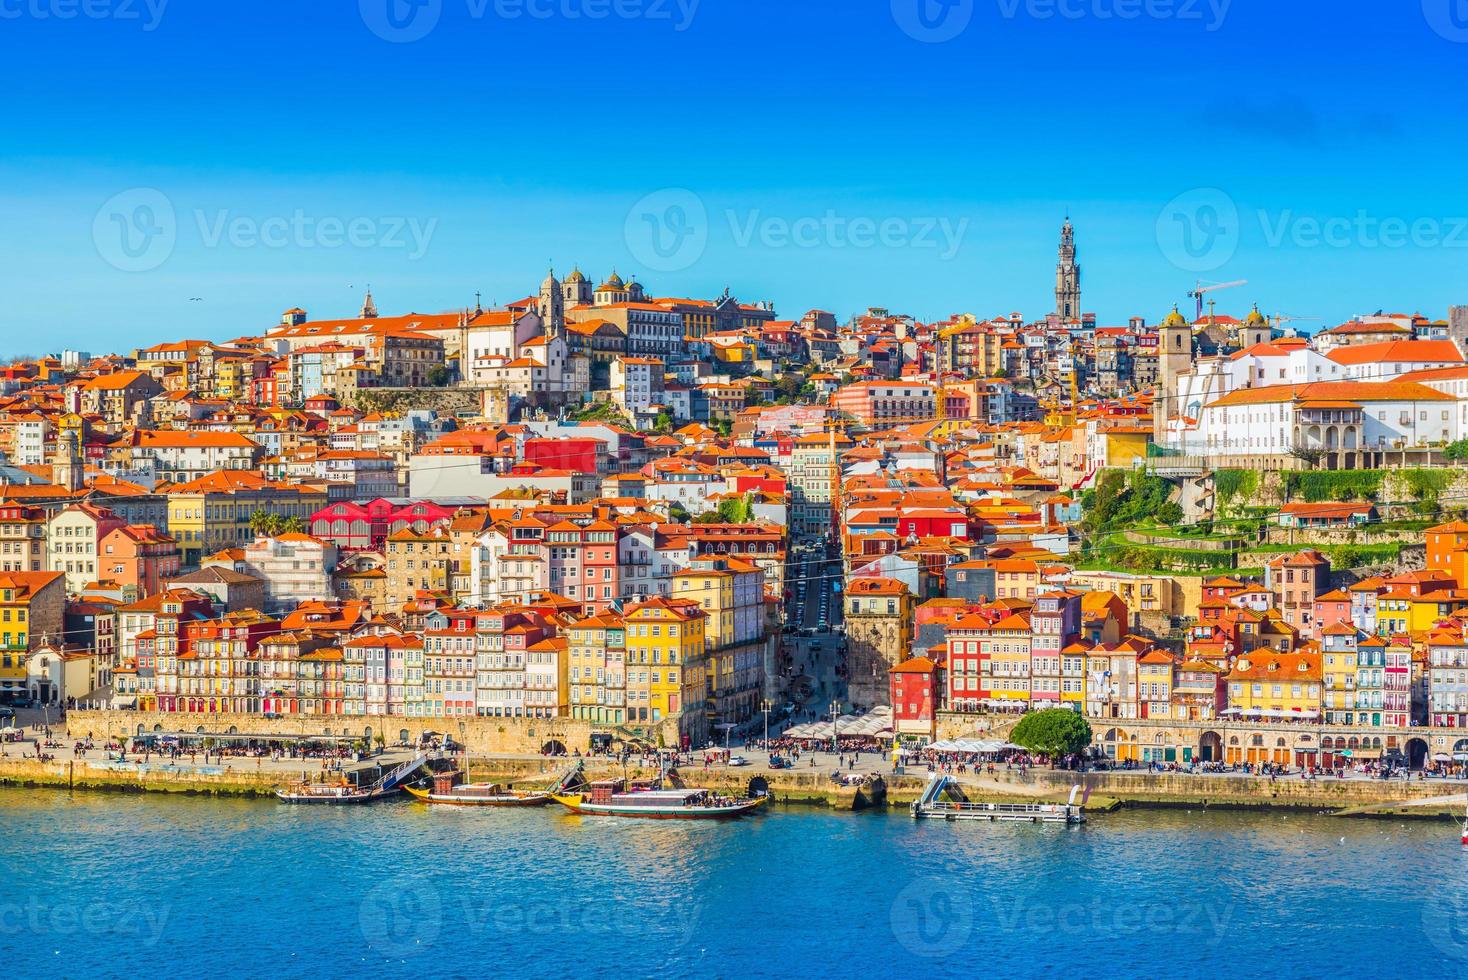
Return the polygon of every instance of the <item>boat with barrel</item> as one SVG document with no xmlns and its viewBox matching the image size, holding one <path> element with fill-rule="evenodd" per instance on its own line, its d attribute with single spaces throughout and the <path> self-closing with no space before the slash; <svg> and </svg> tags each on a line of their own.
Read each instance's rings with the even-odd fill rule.
<svg viewBox="0 0 1468 980">
<path fill-rule="evenodd" d="M 396 795 L 407 779 L 425 766 L 444 757 L 440 752 L 420 752 L 390 769 L 378 765 L 369 771 L 380 774 L 368 783 L 364 777 L 369 770 L 359 770 L 352 774 L 356 779 L 355 783 L 344 777 L 340 782 L 315 782 L 305 778 L 274 790 L 275 794 L 283 803 L 314 805 L 349 805 L 370 803 Z"/>
<path fill-rule="evenodd" d="M 458 770 L 436 773 L 417 784 L 404 785 L 404 789 L 417 800 L 429 803 L 464 806 L 507 806 L 512 807 L 541 806 L 551 803 L 551 795 L 548 791 L 518 790 L 499 783 L 471 783 L 462 781 L 464 774 Z"/>
<path fill-rule="evenodd" d="M 623 779 L 590 782 L 582 792 L 556 793 L 551 796 L 557 803 L 578 814 L 665 819 L 710 819 L 731 818 L 754 812 L 768 801 L 768 795 L 738 798 L 721 795 L 711 790 L 686 788 L 676 789 L 629 787 Z"/>
<path fill-rule="evenodd" d="M 337 805 L 366 804 L 382 798 L 397 790 L 384 790 L 375 785 L 361 787 L 347 783 L 315 783 L 302 781 L 276 789 L 274 794 L 283 802 L 291 804 Z"/>
</svg>

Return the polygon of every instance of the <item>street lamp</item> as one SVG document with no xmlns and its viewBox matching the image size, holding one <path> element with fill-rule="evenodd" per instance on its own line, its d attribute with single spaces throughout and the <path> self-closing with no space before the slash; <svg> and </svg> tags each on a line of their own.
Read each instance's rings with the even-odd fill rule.
<svg viewBox="0 0 1468 980">
<path fill-rule="evenodd" d="M 838 740 L 837 735 L 837 724 L 841 703 L 838 701 L 833 700 L 830 706 L 832 715 L 833 733 L 833 746 L 832 751 L 839 754 Z"/>
<path fill-rule="evenodd" d="M 772 708 L 772 702 L 768 699 L 763 699 L 761 705 L 761 710 L 764 716 L 764 734 L 765 748 L 768 749 L 769 734 L 768 725 L 769 714 Z"/>
</svg>

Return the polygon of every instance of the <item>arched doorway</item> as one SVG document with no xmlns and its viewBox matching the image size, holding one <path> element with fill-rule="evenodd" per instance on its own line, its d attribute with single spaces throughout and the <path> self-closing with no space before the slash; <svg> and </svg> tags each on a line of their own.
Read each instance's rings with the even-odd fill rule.
<svg viewBox="0 0 1468 980">
<path fill-rule="evenodd" d="M 543 744 L 540 750 L 542 755 L 559 756 L 563 756 L 567 754 L 566 746 L 561 741 L 552 739 Z"/>
<path fill-rule="evenodd" d="M 1427 758 L 1429 749 L 1426 740 L 1421 738 L 1410 738 L 1406 745 L 1408 765 L 1410 769 L 1415 771 L 1423 768 Z"/>
<path fill-rule="evenodd" d="M 1221 762 L 1223 758 L 1223 745 L 1221 736 L 1218 732 L 1209 731 L 1202 734 L 1199 741 L 1199 759 L 1203 762 Z"/>
</svg>

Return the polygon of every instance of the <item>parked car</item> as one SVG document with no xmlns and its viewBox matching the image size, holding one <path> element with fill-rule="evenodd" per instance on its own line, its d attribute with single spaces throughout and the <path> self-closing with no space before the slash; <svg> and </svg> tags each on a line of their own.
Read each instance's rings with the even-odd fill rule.
<svg viewBox="0 0 1468 980">
<path fill-rule="evenodd" d="M 733 755 L 729 760 L 727 765 L 733 767 L 742 767 L 750 765 L 749 760 L 741 755 Z"/>
<path fill-rule="evenodd" d="M 793 761 L 787 757 L 781 756 L 771 756 L 769 759 L 769 767 L 776 770 L 789 769 L 793 768 Z"/>
</svg>

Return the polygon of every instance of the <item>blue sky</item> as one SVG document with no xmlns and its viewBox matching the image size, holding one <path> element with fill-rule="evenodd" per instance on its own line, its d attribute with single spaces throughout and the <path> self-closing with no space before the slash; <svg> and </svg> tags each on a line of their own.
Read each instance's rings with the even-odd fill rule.
<svg viewBox="0 0 1468 980">
<path fill-rule="evenodd" d="M 1313 5 L 1213 0 L 269 0 L 0 0 L 0 77 L 11 95 L 0 109 L 0 318 L 6 354 L 72 347 L 117 351 L 180 336 L 226 338 L 260 331 L 296 304 L 318 317 L 351 315 L 370 281 L 382 312 L 432 311 L 529 295 L 548 266 L 638 274 L 654 295 L 712 295 L 727 286 L 745 300 L 769 299 L 790 317 L 816 306 L 843 315 L 876 304 L 931 319 L 954 311 L 1043 313 L 1052 308 L 1057 230 L 1067 209 L 1077 225 L 1086 308 L 1111 324 L 1137 313 L 1155 321 L 1199 279 L 1250 283 L 1219 295 L 1220 310 L 1240 314 L 1255 300 L 1269 312 L 1321 317 L 1308 330 L 1382 307 L 1444 316 L 1449 302 L 1468 302 L 1468 203 L 1461 94 L 1468 84 L 1468 2 L 1439 0 Z"/>
</svg>

